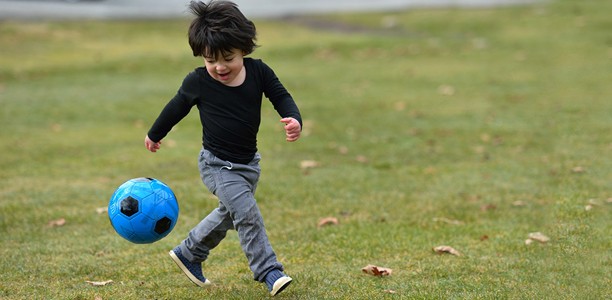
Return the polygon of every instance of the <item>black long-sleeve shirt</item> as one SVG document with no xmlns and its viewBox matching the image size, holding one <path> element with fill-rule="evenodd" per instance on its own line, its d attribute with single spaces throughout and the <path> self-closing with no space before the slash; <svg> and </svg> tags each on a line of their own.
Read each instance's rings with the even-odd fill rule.
<svg viewBox="0 0 612 300">
<path fill-rule="evenodd" d="M 281 83 L 271 68 L 258 59 L 244 58 L 244 64 L 246 71 L 246 78 L 242 85 L 235 87 L 227 86 L 212 78 L 204 67 L 197 68 L 187 75 L 177 93 L 164 108 L 149 131 L 148 136 L 152 141 L 157 142 L 164 138 L 172 128 L 188 114 L 194 105 L 198 107 L 203 130 L 202 139 L 203 147 L 221 159 L 238 163 L 247 163 L 251 161 L 257 151 L 257 135 L 261 119 L 262 94 L 267 97 L 281 117 L 293 117 L 302 124 L 301 116 L 298 108 L 290 94 Z"/>
</svg>

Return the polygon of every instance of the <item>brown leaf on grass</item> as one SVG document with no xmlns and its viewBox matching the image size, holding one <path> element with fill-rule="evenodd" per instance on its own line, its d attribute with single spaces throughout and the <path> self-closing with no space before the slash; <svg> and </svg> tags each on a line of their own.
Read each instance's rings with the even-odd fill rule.
<svg viewBox="0 0 612 300">
<path fill-rule="evenodd" d="M 453 96 L 455 93 L 455 89 L 453 86 L 447 85 L 442 85 L 438 87 L 438 93 L 445 96 Z"/>
<path fill-rule="evenodd" d="M 580 166 L 577 166 L 571 169 L 572 173 L 578 173 L 576 174 L 583 173 L 586 171 L 584 167 Z"/>
<path fill-rule="evenodd" d="M 362 163 L 366 163 L 368 162 L 368 158 L 366 156 L 362 155 L 357 155 L 355 159 L 356 159 L 357 162 Z"/>
<path fill-rule="evenodd" d="M 485 241 L 489 239 L 489 236 L 487 235 L 483 235 L 480 237 L 480 241 Z"/>
<path fill-rule="evenodd" d="M 518 200 L 516 202 L 515 200 L 512 204 L 513 206 L 518 207 L 522 207 L 527 205 L 528 204 L 524 201 Z"/>
<path fill-rule="evenodd" d="M 394 290 L 388 289 L 383 291 L 386 293 L 393 294 L 394 294 L 398 293 Z"/>
<path fill-rule="evenodd" d="M 435 253 L 442 254 L 449 254 L 457 256 L 461 256 L 461 253 L 452 247 L 442 245 L 444 246 L 438 246 L 433 248 L 433 250 Z"/>
<path fill-rule="evenodd" d="M 387 276 L 391 275 L 392 271 L 392 269 L 377 266 L 373 265 L 370 264 L 362 268 L 362 272 L 370 275 L 377 276 Z"/>
<path fill-rule="evenodd" d="M 104 281 L 84 281 L 87 283 L 93 286 L 105 286 L 109 284 L 113 283 L 113 280 L 108 280 Z"/>
<path fill-rule="evenodd" d="M 98 214 L 102 214 L 107 213 L 108 209 L 108 207 L 100 207 L 96 208 L 96 213 Z"/>
<path fill-rule="evenodd" d="M 596 207 L 601 205 L 599 201 L 595 199 L 590 199 L 589 198 L 588 203 L 585 207 L 585 210 L 588 211 L 589 211 Z"/>
<path fill-rule="evenodd" d="M 319 166 L 319 164 L 317 161 L 311 160 L 304 160 L 300 162 L 300 168 L 303 169 L 307 169 L 314 168 Z"/>
<path fill-rule="evenodd" d="M 528 238 L 525 242 L 525 244 L 529 245 L 535 241 L 542 243 L 546 243 L 550 241 L 550 238 L 540 232 L 534 232 L 528 234 Z"/>
<path fill-rule="evenodd" d="M 339 223 L 338 219 L 334 217 L 328 217 L 320 219 L 317 225 L 318 228 L 325 226 L 334 225 L 338 225 Z"/>
<path fill-rule="evenodd" d="M 47 227 L 60 227 L 65 225 L 66 224 L 66 220 L 64 218 L 60 218 L 60 219 L 50 221 L 49 223 L 48 221 Z"/>
<path fill-rule="evenodd" d="M 483 212 L 495 210 L 497 207 L 496 205 L 492 204 L 485 204 L 480 207 L 481 211 L 483 211 Z"/>
</svg>

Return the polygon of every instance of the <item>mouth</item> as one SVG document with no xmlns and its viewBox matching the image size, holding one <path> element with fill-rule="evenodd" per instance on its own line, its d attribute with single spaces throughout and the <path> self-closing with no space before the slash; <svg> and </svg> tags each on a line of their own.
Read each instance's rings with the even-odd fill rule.
<svg viewBox="0 0 612 300">
<path fill-rule="evenodd" d="M 228 79 L 231 72 L 226 72 L 228 73 L 219 73 L 217 74 L 220 79 L 222 80 L 226 80 Z"/>
</svg>

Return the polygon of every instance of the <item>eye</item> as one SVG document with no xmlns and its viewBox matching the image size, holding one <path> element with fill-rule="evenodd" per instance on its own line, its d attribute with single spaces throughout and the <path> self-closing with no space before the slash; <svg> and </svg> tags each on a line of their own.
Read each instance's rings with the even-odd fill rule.
<svg viewBox="0 0 612 300">
<path fill-rule="evenodd" d="M 226 62 L 227 60 L 228 62 L 233 60 L 235 58 L 233 57 L 227 57 L 229 58 L 224 58 Z"/>
</svg>

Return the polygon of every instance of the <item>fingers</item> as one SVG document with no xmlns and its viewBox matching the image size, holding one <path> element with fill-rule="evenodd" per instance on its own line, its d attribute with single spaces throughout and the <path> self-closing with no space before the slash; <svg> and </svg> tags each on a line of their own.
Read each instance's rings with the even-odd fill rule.
<svg viewBox="0 0 612 300">
<path fill-rule="evenodd" d="M 301 128 L 300 124 L 296 119 L 292 118 L 284 118 L 280 120 L 280 121 L 285 124 L 284 128 L 286 132 L 286 140 L 290 142 L 292 142 L 298 140 L 301 134 Z"/>
<path fill-rule="evenodd" d="M 146 135 L 144 143 L 147 150 L 148 150 L 151 152 L 157 152 L 157 150 L 159 150 L 161 146 L 161 141 L 157 142 L 154 142 L 147 136 Z"/>
<path fill-rule="evenodd" d="M 291 142 L 297 141 L 299 139 L 300 135 L 299 133 L 295 134 L 287 134 L 286 141 Z"/>
<path fill-rule="evenodd" d="M 150 152 L 158 152 L 156 151 L 160 149 L 160 147 L 159 143 L 154 143 L 156 144 L 148 145 L 147 148 Z"/>
<path fill-rule="evenodd" d="M 285 124 L 285 130 L 296 130 L 296 129 L 300 130 L 301 128 L 300 124 L 296 119 L 292 118 L 284 118 L 279 121 Z"/>
</svg>

